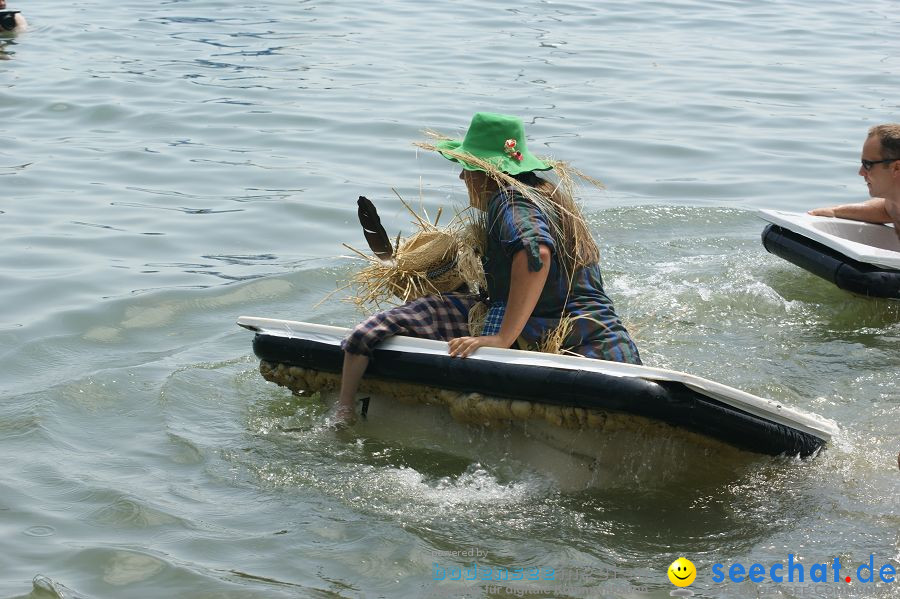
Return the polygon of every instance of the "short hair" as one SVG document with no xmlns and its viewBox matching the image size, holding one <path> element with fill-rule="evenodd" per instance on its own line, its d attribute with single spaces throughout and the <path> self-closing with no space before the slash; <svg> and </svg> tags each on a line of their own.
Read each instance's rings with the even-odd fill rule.
<svg viewBox="0 0 900 599">
<path fill-rule="evenodd" d="M 868 133 L 868 137 L 877 136 L 882 145 L 882 158 L 896 158 L 900 159 L 900 124 L 896 123 L 891 123 L 887 124 L 883 124 L 871 127 Z"/>
</svg>

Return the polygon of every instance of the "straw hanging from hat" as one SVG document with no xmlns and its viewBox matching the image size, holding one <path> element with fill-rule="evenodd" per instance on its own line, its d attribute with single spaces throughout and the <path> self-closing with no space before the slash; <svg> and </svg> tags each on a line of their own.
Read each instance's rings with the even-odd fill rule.
<svg viewBox="0 0 900 599">
<path fill-rule="evenodd" d="M 419 230 L 408 238 L 398 242 L 389 260 L 368 255 L 348 245 L 343 245 L 370 263 L 351 277 L 351 284 L 357 286 L 358 294 L 351 299 L 361 310 L 371 304 L 380 308 L 383 303 L 407 302 L 426 295 L 446 293 L 456 290 L 466 283 L 472 291 L 487 287 L 481 262 L 484 244 L 484 229 L 476 219 L 465 216 L 466 211 L 461 212 L 445 227 L 436 226 L 442 211 L 438 212 L 432 224 L 425 212 L 425 219 L 419 215 L 397 194 L 403 204 L 414 218 L 413 223 Z M 377 235 L 379 245 L 387 237 Z M 375 220 L 370 217 L 367 222 L 371 225 Z M 366 208 L 374 213 L 374 205 Z"/>
</svg>

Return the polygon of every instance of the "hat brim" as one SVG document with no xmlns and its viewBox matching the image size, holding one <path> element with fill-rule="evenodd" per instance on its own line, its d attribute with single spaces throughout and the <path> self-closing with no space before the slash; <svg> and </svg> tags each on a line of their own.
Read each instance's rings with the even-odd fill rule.
<svg viewBox="0 0 900 599">
<path fill-rule="evenodd" d="M 550 170 L 555 167 L 539 159 L 527 151 L 522 154 L 522 160 L 516 160 L 503 153 L 498 153 L 494 156 L 480 157 L 482 161 L 486 162 L 499 171 L 512 175 L 516 175 L 526 172 Z M 485 171 L 486 169 L 465 160 L 466 151 L 461 141 L 457 140 L 441 140 L 434 144 L 438 151 L 444 158 L 462 165 L 463 169 L 471 171 Z M 451 156 L 447 151 L 454 152 Z"/>
</svg>

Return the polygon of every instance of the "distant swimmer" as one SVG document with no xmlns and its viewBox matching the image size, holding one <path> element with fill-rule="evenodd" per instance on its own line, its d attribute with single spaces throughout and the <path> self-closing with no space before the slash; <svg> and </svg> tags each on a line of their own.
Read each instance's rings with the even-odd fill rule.
<svg viewBox="0 0 900 599">
<path fill-rule="evenodd" d="M 817 216 L 835 217 L 875 223 L 893 223 L 900 238 L 900 124 L 879 124 L 871 128 L 862 149 L 861 164 L 858 174 L 865 179 L 871 199 L 863 202 L 810 210 L 809 214 Z"/>
<path fill-rule="evenodd" d="M 16 10 L 6 10 L 6 0 L 0 0 L 0 35 L 7 34 L 15 34 L 23 32 L 27 29 L 27 24 L 25 19 L 21 12 Z"/>
</svg>

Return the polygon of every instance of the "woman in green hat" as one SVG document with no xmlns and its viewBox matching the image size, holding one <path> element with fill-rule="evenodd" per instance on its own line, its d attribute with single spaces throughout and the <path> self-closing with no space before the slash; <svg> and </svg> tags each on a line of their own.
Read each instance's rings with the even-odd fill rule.
<svg viewBox="0 0 900 599">
<path fill-rule="evenodd" d="M 486 239 L 483 261 L 489 297 L 488 314 L 480 334 L 474 337 L 469 330 L 469 312 L 480 299 L 467 292 L 425 296 L 399 307 L 376 314 L 357 326 L 342 344 L 345 354 L 338 418 L 344 420 L 352 419 L 354 398 L 374 345 L 390 335 L 402 334 L 448 341 L 451 355 L 465 359 L 480 347 L 544 349 L 553 338 L 553 350 L 593 358 L 640 364 L 639 353 L 604 290 L 599 265 L 599 251 L 573 197 L 571 172 L 596 183 L 563 163 L 541 160 L 528 151 L 523 124 L 518 117 L 489 113 L 475 113 L 463 141 L 442 138 L 433 143 L 416 144 L 425 149 L 434 150 L 463 167 L 460 176 L 467 188 L 471 205 L 485 213 Z M 557 184 L 541 177 L 537 172 L 555 170 Z"/>
</svg>

